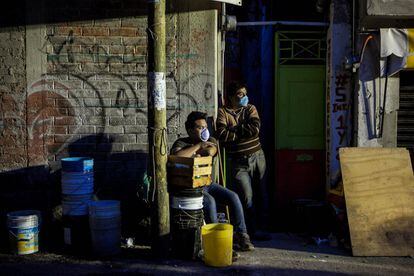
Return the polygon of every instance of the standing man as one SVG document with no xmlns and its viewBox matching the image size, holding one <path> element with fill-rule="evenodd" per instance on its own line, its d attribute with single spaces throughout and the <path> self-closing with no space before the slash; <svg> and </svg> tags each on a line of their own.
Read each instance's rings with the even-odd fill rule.
<svg viewBox="0 0 414 276">
<path fill-rule="evenodd" d="M 246 86 L 237 82 L 233 82 L 228 85 L 226 93 L 226 106 L 219 108 L 216 124 L 216 129 L 217 138 L 221 141 L 225 148 L 230 163 L 232 180 L 228 186 L 238 194 L 242 202 L 244 208 L 248 232 L 253 239 L 270 239 L 269 235 L 258 233 L 255 219 L 256 213 L 255 207 L 261 207 L 261 212 L 258 217 L 264 217 L 267 206 L 264 182 L 264 176 L 266 168 L 266 163 L 264 153 L 262 149 L 259 136 L 261 123 L 256 107 L 249 103 Z"/>
<path fill-rule="evenodd" d="M 247 230 L 244 217 L 243 208 L 238 195 L 232 191 L 216 183 L 211 184 L 203 187 L 203 207 L 205 215 L 205 219 L 207 223 L 217 223 L 217 215 L 216 202 L 220 204 L 228 205 L 233 216 L 234 236 L 234 245 L 235 249 L 243 251 L 253 251 L 254 247 L 250 240 Z M 171 149 L 171 155 L 186 157 L 209 156 L 215 156 L 217 152 L 217 143 L 215 139 L 210 136 L 207 126 L 207 114 L 195 111 L 189 114 L 185 123 L 186 130 L 189 136 L 175 141 Z"/>
</svg>

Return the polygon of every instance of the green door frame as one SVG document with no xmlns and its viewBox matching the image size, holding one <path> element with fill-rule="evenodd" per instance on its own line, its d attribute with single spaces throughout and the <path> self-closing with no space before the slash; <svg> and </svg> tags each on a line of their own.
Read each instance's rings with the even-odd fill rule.
<svg viewBox="0 0 414 276">
<path fill-rule="evenodd" d="M 321 66 L 326 67 L 325 61 L 326 51 L 326 32 L 316 31 L 276 31 L 275 34 L 275 99 L 275 107 L 277 108 L 278 104 L 277 102 L 280 82 L 280 69 L 284 66 L 293 66 L 297 65 L 306 66 Z M 274 115 L 275 125 L 275 132 L 278 130 L 277 118 L 277 109 Z M 274 144 L 277 149 L 277 133 L 275 133 L 275 139 Z"/>
</svg>

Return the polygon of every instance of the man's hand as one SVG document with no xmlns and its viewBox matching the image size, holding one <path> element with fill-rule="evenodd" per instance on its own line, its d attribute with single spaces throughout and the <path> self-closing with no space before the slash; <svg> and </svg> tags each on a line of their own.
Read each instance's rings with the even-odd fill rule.
<svg viewBox="0 0 414 276">
<path fill-rule="evenodd" d="M 200 142 L 199 145 L 200 143 L 200 149 L 205 149 L 209 147 L 215 147 L 217 146 L 213 143 L 208 141 L 204 142 Z"/>
<path fill-rule="evenodd" d="M 214 156 L 217 152 L 217 145 L 214 143 L 207 141 L 206 142 L 202 142 L 198 143 L 199 148 L 200 149 L 196 151 L 196 154 L 203 156 Z"/>
</svg>

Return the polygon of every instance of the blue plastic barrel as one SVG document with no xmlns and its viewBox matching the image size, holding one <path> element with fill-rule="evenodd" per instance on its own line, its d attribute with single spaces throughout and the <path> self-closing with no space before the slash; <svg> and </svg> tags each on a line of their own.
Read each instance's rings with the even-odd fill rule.
<svg viewBox="0 0 414 276">
<path fill-rule="evenodd" d="M 89 194 L 93 193 L 94 179 L 93 172 L 79 173 L 71 172 L 73 173 L 67 172 L 62 172 L 61 185 L 62 183 L 62 194 L 69 195 L 76 195 Z"/>
<path fill-rule="evenodd" d="M 94 162 L 92 158 L 86 157 L 67 157 L 69 158 L 65 158 L 61 159 L 62 168 L 62 172 L 93 172 L 93 170 Z"/>
<path fill-rule="evenodd" d="M 108 256 L 120 253 L 121 222 L 120 202 L 113 200 L 102 200 L 100 201 L 94 201 L 89 204 L 89 220 L 91 232 L 92 246 L 94 253 L 101 256 Z"/>
<path fill-rule="evenodd" d="M 92 200 L 93 194 L 82 194 L 80 195 L 63 195 L 62 198 L 62 211 L 64 216 L 84 216 L 88 215 L 88 208 L 89 204 Z"/>
<path fill-rule="evenodd" d="M 61 159 L 62 171 L 62 195 L 81 195 L 92 194 L 93 192 L 94 177 L 93 176 L 93 167 L 94 163 L 92 158 L 86 157 L 70 157 Z"/>
</svg>

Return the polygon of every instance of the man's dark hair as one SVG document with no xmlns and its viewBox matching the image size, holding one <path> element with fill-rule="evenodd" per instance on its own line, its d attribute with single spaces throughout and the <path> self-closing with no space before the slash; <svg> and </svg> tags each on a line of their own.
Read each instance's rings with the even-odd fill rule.
<svg viewBox="0 0 414 276">
<path fill-rule="evenodd" d="M 247 90 L 247 86 L 243 83 L 235 81 L 233 81 L 229 83 L 226 88 L 226 96 L 227 100 L 230 96 L 232 96 L 236 95 L 237 91 L 241 89 L 242 88 L 246 88 Z"/>
<path fill-rule="evenodd" d="M 195 126 L 195 121 L 202 119 L 206 120 L 207 122 L 207 114 L 203 112 L 196 111 L 192 111 L 187 117 L 187 119 L 185 123 L 185 127 L 188 131 L 188 129 L 193 129 Z"/>
</svg>

